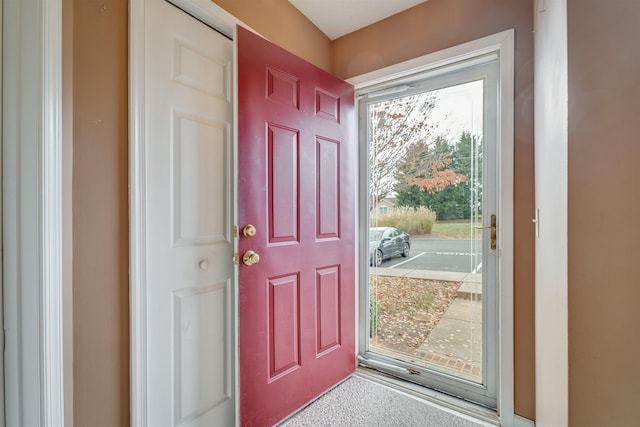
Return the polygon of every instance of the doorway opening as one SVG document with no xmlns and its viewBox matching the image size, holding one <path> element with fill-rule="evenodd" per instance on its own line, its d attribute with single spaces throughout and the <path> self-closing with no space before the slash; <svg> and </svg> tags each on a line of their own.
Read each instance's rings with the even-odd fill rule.
<svg viewBox="0 0 640 427">
<path fill-rule="evenodd" d="M 482 55 L 461 63 L 381 83 L 358 93 L 361 149 L 369 159 L 361 164 L 361 175 L 369 178 L 360 188 L 367 196 L 361 207 L 361 234 L 361 262 L 366 262 L 362 275 L 360 296 L 361 318 L 360 360 L 361 364 L 421 385 L 450 394 L 495 410 L 498 406 L 498 270 L 497 219 L 499 215 L 498 96 L 498 58 L 494 55 Z"/>
</svg>

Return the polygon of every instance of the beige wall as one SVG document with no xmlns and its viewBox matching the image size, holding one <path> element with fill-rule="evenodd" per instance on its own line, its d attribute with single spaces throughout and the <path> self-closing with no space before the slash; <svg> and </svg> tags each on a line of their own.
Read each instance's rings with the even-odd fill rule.
<svg viewBox="0 0 640 427">
<path fill-rule="evenodd" d="M 607 2 L 596 0 L 568 0 L 569 106 L 569 416 L 570 426 L 637 426 L 640 418 L 640 371 L 636 368 L 640 357 L 639 305 L 640 297 L 640 232 L 637 227 L 640 210 L 640 177 L 639 172 L 640 146 L 637 123 L 640 116 L 640 57 L 638 53 L 640 4 L 637 0 L 619 0 Z"/>
<path fill-rule="evenodd" d="M 249 1 L 227 0 L 211 0 L 275 44 L 328 71 L 332 72 L 331 47 L 331 41 L 304 16 L 286 0 L 253 0 Z"/>
<path fill-rule="evenodd" d="M 532 220 L 534 210 L 533 159 L 533 0 L 431 0 L 409 10 L 334 41 L 334 70 L 339 77 L 347 78 L 386 66 L 512 28 L 516 30 L 515 77 L 515 209 L 514 252 L 515 284 L 515 413 L 530 419 L 535 419 L 534 300 L 534 240 Z"/>
<path fill-rule="evenodd" d="M 77 426 L 106 426 L 129 425 L 129 376 L 128 235 L 127 152 L 128 148 L 127 95 L 127 20 L 128 0 L 104 0 L 99 2 L 75 0 L 73 11 L 74 40 L 73 49 L 73 255 L 74 365 L 74 421 Z"/>
</svg>

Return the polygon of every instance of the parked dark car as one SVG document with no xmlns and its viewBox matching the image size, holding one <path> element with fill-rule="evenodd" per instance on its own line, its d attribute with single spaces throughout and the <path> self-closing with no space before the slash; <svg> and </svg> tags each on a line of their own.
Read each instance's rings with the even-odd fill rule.
<svg viewBox="0 0 640 427">
<path fill-rule="evenodd" d="M 370 256 L 370 265 L 375 266 L 379 266 L 383 260 L 398 256 L 407 257 L 410 251 L 410 237 L 407 233 L 392 227 L 371 227 L 369 234 Z"/>
</svg>

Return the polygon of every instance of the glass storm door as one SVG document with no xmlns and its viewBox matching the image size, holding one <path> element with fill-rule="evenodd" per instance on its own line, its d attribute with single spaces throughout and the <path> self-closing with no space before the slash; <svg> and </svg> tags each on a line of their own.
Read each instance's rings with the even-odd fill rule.
<svg viewBox="0 0 640 427">
<path fill-rule="evenodd" d="M 496 235 L 498 231 L 496 166 L 497 156 L 497 61 L 489 58 L 436 75 L 421 75 L 382 85 L 358 94 L 361 144 L 369 155 L 366 170 L 368 182 L 359 189 L 367 195 L 361 219 L 361 247 L 366 256 L 361 256 L 365 280 L 361 282 L 361 327 L 360 364 L 496 409 L 497 383 L 497 260 Z"/>
</svg>

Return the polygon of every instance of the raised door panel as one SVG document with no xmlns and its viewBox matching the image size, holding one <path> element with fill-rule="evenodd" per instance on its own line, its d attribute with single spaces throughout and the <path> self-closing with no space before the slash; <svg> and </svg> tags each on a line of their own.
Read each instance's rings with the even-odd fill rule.
<svg viewBox="0 0 640 427">
<path fill-rule="evenodd" d="M 173 182 L 171 196 L 172 202 L 174 245 L 179 246 L 221 243 L 231 243 L 228 234 L 229 226 L 228 209 L 225 209 L 225 201 L 228 184 L 225 172 L 228 168 L 228 152 L 230 148 L 230 132 L 229 123 L 212 120 L 214 117 L 197 117 L 174 111 L 172 119 L 173 132 L 172 143 L 172 166 L 171 173 Z"/>
<path fill-rule="evenodd" d="M 332 266 L 316 270 L 316 340 L 317 344 L 316 351 L 316 357 L 320 357 L 329 352 L 335 349 L 341 345 L 341 305 L 340 272 L 339 266 Z"/>
<path fill-rule="evenodd" d="M 317 145 L 316 162 L 316 218 L 317 238 L 339 238 L 340 214 L 340 142 L 317 136 L 316 141 Z"/>
<path fill-rule="evenodd" d="M 300 282 L 298 274 L 269 279 L 268 323 L 269 363 L 269 382 L 274 381 L 300 367 L 301 359 L 300 336 L 300 301 L 299 297 L 300 289 Z"/>
<path fill-rule="evenodd" d="M 267 228 L 269 232 L 269 243 L 273 244 L 294 243 L 299 241 L 299 216 L 300 212 L 299 199 L 300 176 L 299 169 L 299 159 L 300 147 L 299 134 L 297 130 L 274 124 L 267 123 L 267 185 L 268 199 Z"/>
</svg>

